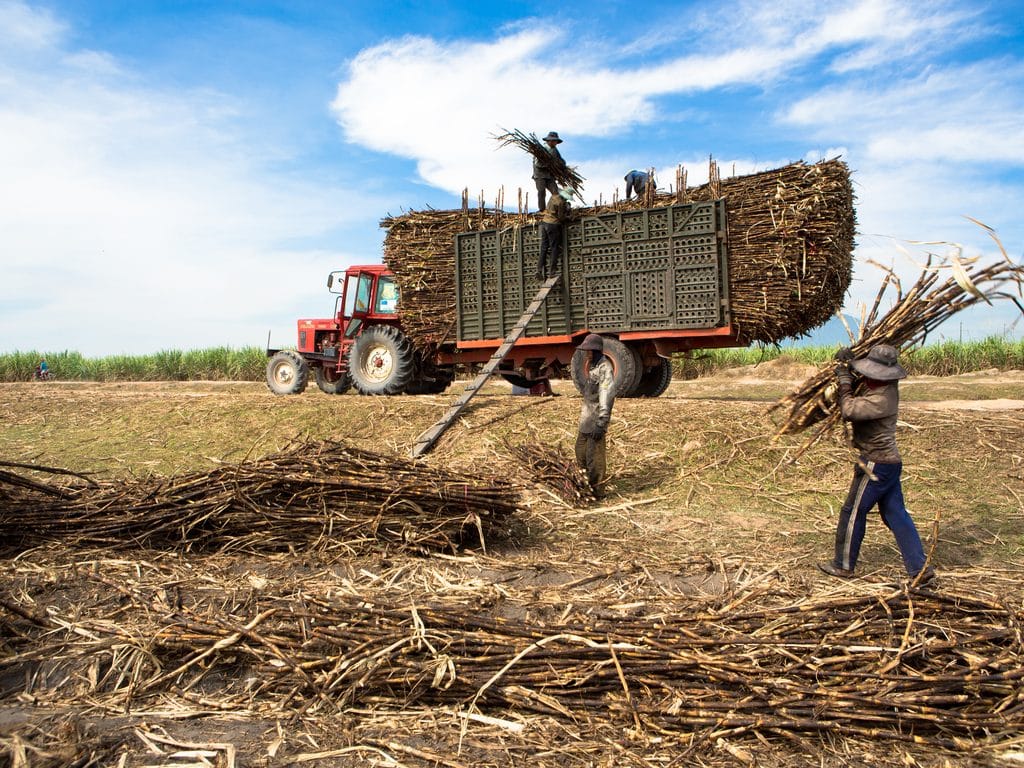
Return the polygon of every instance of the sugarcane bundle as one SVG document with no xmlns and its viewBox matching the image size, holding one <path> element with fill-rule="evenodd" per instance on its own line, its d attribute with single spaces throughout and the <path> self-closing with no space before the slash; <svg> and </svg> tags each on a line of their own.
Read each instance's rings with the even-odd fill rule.
<svg viewBox="0 0 1024 768">
<path fill-rule="evenodd" d="M 854 198 L 847 165 L 836 159 L 812 164 L 798 162 L 782 168 L 719 181 L 714 172 L 710 183 L 673 194 L 654 194 L 630 201 L 571 210 L 571 222 L 613 210 L 627 210 L 724 198 L 728 221 L 728 264 L 731 319 L 741 345 L 756 342 L 772 343 L 804 334 L 827 321 L 842 304 L 851 276 L 855 225 Z M 454 243 L 456 233 L 496 227 L 504 214 L 522 224 L 535 223 L 534 216 L 506 214 L 494 209 L 411 212 L 385 219 L 381 225 L 388 229 L 384 246 L 384 261 L 395 274 L 403 296 L 398 313 L 414 344 L 422 348 L 455 339 L 456 326 Z"/>
<path fill-rule="evenodd" d="M 263 458 L 219 466 L 213 470 L 177 476 L 58 485 L 24 478 L 25 483 L 0 475 L 0 488 L 12 485 L 21 491 L 16 495 L 0 496 L 0 543 L 23 547 L 55 540 L 86 546 L 122 546 L 128 543 L 149 547 L 194 550 L 276 551 L 296 547 L 364 549 L 382 546 L 424 550 L 455 550 L 468 536 L 482 539 L 504 523 L 517 507 L 518 493 L 504 480 L 459 474 L 393 455 L 379 454 L 332 441 L 300 444 Z"/>
<path fill-rule="evenodd" d="M 985 227 L 1002 252 L 1002 259 L 985 264 L 979 258 L 961 259 L 959 246 L 953 243 L 951 253 L 943 259 L 930 254 L 914 285 L 904 295 L 900 281 L 893 270 L 877 264 L 886 273 L 870 309 L 864 311 L 857 338 L 850 342 L 855 357 L 863 357 L 876 344 L 888 344 L 904 352 L 922 344 L 933 330 L 957 313 L 969 307 L 1009 299 L 1024 315 L 1024 266 L 1013 263 L 991 228 Z M 797 456 L 839 421 L 840 415 L 835 398 L 835 378 L 832 365 L 827 365 L 808 379 L 799 387 L 773 405 L 771 410 L 784 411 L 774 437 L 801 432 L 814 425 L 819 425 Z M 889 290 L 897 292 L 891 308 L 879 318 L 878 313 Z"/>
<path fill-rule="evenodd" d="M 568 166 L 560 156 L 553 155 L 542 143 L 534 133 L 526 134 L 518 130 L 512 130 L 495 137 L 500 147 L 511 146 L 516 146 L 530 154 L 555 182 L 561 188 L 571 188 L 577 195 L 581 194 L 584 179 L 575 169 Z"/>
<path fill-rule="evenodd" d="M 552 490 L 562 499 L 571 505 L 579 507 L 595 500 L 594 492 L 586 474 L 576 462 L 574 457 L 559 446 L 552 446 L 535 442 L 514 444 L 507 440 L 504 443 L 506 449 L 530 475 L 534 482 Z"/>
</svg>

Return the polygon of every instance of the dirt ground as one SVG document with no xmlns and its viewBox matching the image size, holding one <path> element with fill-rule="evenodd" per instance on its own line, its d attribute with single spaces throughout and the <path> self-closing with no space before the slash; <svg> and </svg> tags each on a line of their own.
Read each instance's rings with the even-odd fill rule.
<svg viewBox="0 0 1024 768">
<path fill-rule="evenodd" d="M 610 495 L 581 510 L 560 501 L 508 455 L 504 442 L 543 442 L 570 454 L 580 401 L 569 383 L 557 382 L 555 398 L 513 397 L 505 383 L 488 385 L 427 461 L 465 472 L 497 472 L 522 487 L 522 510 L 513 529 L 484 548 L 429 556 L 385 552 L 345 555 L 329 551 L 250 554 L 83 550 L 68 542 L 1 554 L 0 620 L 11 605 L 56 616 L 86 615 L 109 603 L 111 589 L 161 589 L 167 585 L 281 596 L 387 588 L 413 602 L 440 591 L 488 601 L 498 594 L 518 621 L 545 623 L 569 612 L 574 601 L 638 606 L 694 599 L 727 602 L 744 589 L 767 584 L 785 595 L 843 595 L 900 585 L 903 575 L 892 537 L 876 517 L 870 521 L 856 581 L 836 582 L 814 566 L 829 557 L 838 510 L 849 482 L 853 456 L 840 433 L 825 437 L 793 463 L 804 436 L 773 441 L 771 403 L 805 378 L 808 368 L 768 364 L 704 379 L 674 382 L 660 399 L 617 400 L 609 435 Z M 455 766 L 490 765 L 640 766 L 697 765 L 1020 765 L 1024 741 L 937 750 L 904 741 L 853 741 L 824 736 L 799 739 L 720 738 L 700 753 L 683 754 L 667 737 L 639 736 L 620 722 L 588 730 L 555 719 L 518 721 L 512 712 L 474 719 L 452 709 L 354 707 L 327 714 L 224 703 L 215 684 L 149 702 L 143 710 L 81 692 L 106 671 L 70 665 L 60 670 L 19 665 L 5 642 L 0 652 L 0 766 L 70 765 Z M 179 474 L 269 453 L 296 441 L 339 438 L 376 451 L 404 453 L 461 389 L 458 383 L 441 396 L 381 398 L 324 395 L 314 388 L 296 397 L 274 397 L 261 383 L 111 383 L 0 384 L 0 460 L 59 467 L 107 478 Z M 900 432 L 906 499 L 945 588 L 982 591 L 1020 611 L 1024 559 L 1024 372 L 987 372 L 956 377 L 915 377 L 903 383 Z"/>
</svg>

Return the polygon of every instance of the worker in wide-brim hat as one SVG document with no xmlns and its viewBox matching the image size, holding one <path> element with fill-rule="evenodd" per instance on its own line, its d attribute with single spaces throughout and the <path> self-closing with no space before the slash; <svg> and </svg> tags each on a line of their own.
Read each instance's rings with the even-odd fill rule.
<svg viewBox="0 0 1024 768">
<path fill-rule="evenodd" d="M 583 401 L 575 449 L 577 463 L 586 473 L 591 487 L 598 498 L 604 496 L 606 476 L 606 450 L 605 439 L 616 394 L 613 368 L 611 362 L 604 354 L 604 339 L 598 334 L 587 335 L 577 349 L 590 356 L 588 363 L 583 365 L 583 379 L 580 387 Z"/>
<path fill-rule="evenodd" d="M 551 173 L 539 157 L 534 157 L 533 164 L 533 178 L 535 182 L 538 196 L 538 211 L 544 212 L 546 205 L 548 191 L 552 195 L 558 195 L 559 190 L 555 180 Z M 556 131 L 550 131 L 542 140 L 546 145 L 546 149 L 551 156 L 552 165 L 565 164 L 557 148 L 562 141 Z"/>
<path fill-rule="evenodd" d="M 880 344 L 871 348 L 865 357 L 856 358 L 849 348 L 840 349 L 836 354 L 835 374 L 838 380 L 838 403 L 843 420 L 851 422 L 853 443 L 860 453 L 849 492 L 840 512 L 835 538 L 834 559 L 818 565 L 825 573 L 842 578 L 853 577 L 864 535 L 868 514 L 876 505 L 885 524 L 893 533 L 908 575 L 919 584 L 934 578 L 934 569 L 927 563 L 919 533 L 905 505 L 901 483 L 902 461 L 895 439 L 899 402 L 898 381 L 907 377 L 907 371 L 898 363 L 898 351 L 890 345 Z M 862 394 L 853 395 L 853 374 L 863 377 Z"/>
</svg>

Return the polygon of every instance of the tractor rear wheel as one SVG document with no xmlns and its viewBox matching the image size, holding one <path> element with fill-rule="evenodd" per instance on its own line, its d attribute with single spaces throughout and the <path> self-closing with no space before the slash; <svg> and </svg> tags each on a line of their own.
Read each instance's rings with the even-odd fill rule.
<svg viewBox="0 0 1024 768">
<path fill-rule="evenodd" d="M 356 390 L 362 395 L 393 395 L 403 393 L 414 373 L 414 355 L 410 342 L 400 330 L 392 326 L 380 325 L 366 328 L 357 338 L 349 354 L 349 374 Z"/>
<path fill-rule="evenodd" d="M 604 355 L 608 357 L 612 364 L 617 397 L 630 397 L 635 390 L 639 380 L 638 357 L 631 349 L 617 339 L 610 337 L 604 337 Z M 572 378 L 578 390 L 582 392 L 586 379 L 589 375 L 591 356 L 586 350 L 577 349 L 573 354 L 571 364 Z"/>
<path fill-rule="evenodd" d="M 344 394 L 351 387 L 351 380 L 347 372 L 343 374 L 339 374 L 334 366 L 326 367 L 322 365 L 315 368 L 315 377 L 318 388 L 323 392 L 327 394 Z"/>
<path fill-rule="evenodd" d="M 266 369 L 266 379 L 269 389 L 277 395 L 301 394 L 308 385 L 309 373 L 309 367 L 305 359 L 295 352 L 290 350 L 283 350 L 274 354 L 268 362 Z"/>
<path fill-rule="evenodd" d="M 636 392 L 637 397 L 658 397 L 666 391 L 672 379 L 672 365 L 670 360 L 660 357 L 658 364 L 642 373 Z"/>
</svg>

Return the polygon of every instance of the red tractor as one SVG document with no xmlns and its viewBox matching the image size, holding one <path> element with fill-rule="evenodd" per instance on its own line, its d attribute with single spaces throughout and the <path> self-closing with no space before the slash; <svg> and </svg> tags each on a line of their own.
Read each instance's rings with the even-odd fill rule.
<svg viewBox="0 0 1024 768">
<path fill-rule="evenodd" d="M 337 295 L 334 316 L 328 319 L 301 319 L 297 321 L 298 338 L 296 350 L 268 350 L 269 359 L 266 374 L 268 386 L 275 394 L 298 394 L 305 390 L 312 367 L 318 388 L 329 394 L 342 394 L 353 386 L 360 394 L 379 395 L 440 393 L 454 380 L 452 366 L 440 367 L 432 360 L 424 359 L 401 330 L 397 313 L 399 293 L 392 273 L 384 265 L 353 266 L 343 272 L 332 272 L 328 279 L 328 289 Z"/>
</svg>

